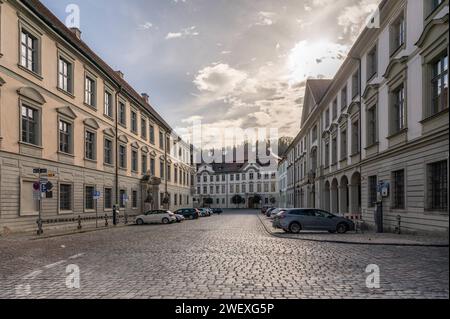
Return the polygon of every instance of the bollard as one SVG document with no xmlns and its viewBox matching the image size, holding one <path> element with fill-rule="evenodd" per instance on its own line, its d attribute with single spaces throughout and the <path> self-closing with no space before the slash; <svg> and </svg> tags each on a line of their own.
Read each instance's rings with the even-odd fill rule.
<svg viewBox="0 0 450 319">
<path fill-rule="evenodd" d="M 38 227 L 37 234 L 37 235 L 41 235 L 43 234 L 43 230 L 42 225 L 43 227 L 42 223 L 43 224 L 41 219 L 38 219 L 37 222 Z"/>
<path fill-rule="evenodd" d="M 128 216 L 125 212 L 124 217 L 124 224 L 127 225 L 128 223 Z"/>
<path fill-rule="evenodd" d="M 78 219 L 78 225 L 77 229 L 80 230 L 82 229 L 81 221 L 81 217 L 79 214 Z"/>
<path fill-rule="evenodd" d="M 106 213 L 104 219 L 105 217 L 105 227 L 108 227 L 108 216 Z"/>
<path fill-rule="evenodd" d="M 401 216 L 399 215 L 397 215 L 397 234 L 401 234 Z"/>
</svg>

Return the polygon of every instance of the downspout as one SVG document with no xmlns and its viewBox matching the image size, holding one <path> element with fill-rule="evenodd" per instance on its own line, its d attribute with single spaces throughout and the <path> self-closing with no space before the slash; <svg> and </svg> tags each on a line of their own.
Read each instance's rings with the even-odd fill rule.
<svg viewBox="0 0 450 319">
<path fill-rule="evenodd" d="M 119 136 L 118 127 L 119 105 L 119 96 L 122 92 L 122 87 L 123 86 L 119 85 L 119 90 L 116 92 L 115 97 L 116 108 L 115 121 L 115 144 L 114 148 L 115 154 L 115 198 L 116 206 L 120 211 L 119 190 L 119 179 L 118 146 Z M 113 211 L 113 225 L 117 225 L 116 215 Z"/>
</svg>

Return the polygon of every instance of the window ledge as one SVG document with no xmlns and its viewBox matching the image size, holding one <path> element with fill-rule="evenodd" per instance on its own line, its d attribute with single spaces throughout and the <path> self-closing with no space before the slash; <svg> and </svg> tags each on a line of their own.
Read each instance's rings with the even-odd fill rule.
<svg viewBox="0 0 450 319">
<path fill-rule="evenodd" d="M 402 44 L 392 51 L 392 53 L 390 53 L 390 58 L 391 60 L 395 58 L 395 56 L 403 50 L 405 49 L 406 45 L 406 43 L 404 43 Z"/>
<path fill-rule="evenodd" d="M 423 124 L 434 119 L 443 115 L 449 112 L 449 108 L 447 108 L 445 109 L 427 117 L 421 120 L 420 123 Z"/>
<path fill-rule="evenodd" d="M 27 73 L 32 75 L 41 81 L 43 80 L 43 78 L 40 74 L 30 70 L 29 69 L 25 67 L 20 64 L 18 64 L 19 69 L 21 69 L 23 71 L 27 72 Z"/>
<path fill-rule="evenodd" d="M 107 163 L 103 163 L 103 165 L 107 167 L 113 168 L 116 166 L 113 164 Z"/>
<path fill-rule="evenodd" d="M 377 72 L 374 73 L 368 77 L 367 81 L 366 81 L 368 85 L 372 80 L 374 80 L 376 78 L 377 74 Z"/>
<path fill-rule="evenodd" d="M 84 213 L 94 213 L 97 211 L 94 209 L 86 209 L 85 208 Z"/>
<path fill-rule="evenodd" d="M 75 155 L 70 153 L 66 153 L 61 151 L 56 152 L 60 155 L 61 155 L 73 158 L 75 157 Z"/>
<path fill-rule="evenodd" d="M 84 161 L 92 163 L 95 163 L 96 165 L 97 161 L 96 159 L 89 159 L 85 157 L 84 160 Z"/>
<path fill-rule="evenodd" d="M 424 210 L 424 214 L 428 215 L 445 216 L 449 217 L 449 213 L 448 210 L 444 210 L 432 209 L 427 208 Z"/>
<path fill-rule="evenodd" d="M 110 116 L 106 114 L 103 114 L 104 117 L 111 121 L 114 121 L 114 117 Z"/>
<path fill-rule="evenodd" d="M 366 150 L 368 150 L 374 147 L 379 145 L 379 142 L 376 142 L 364 148 Z"/>
<path fill-rule="evenodd" d="M 57 213 L 60 215 L 69 215 L 75 213 L 71 210 L 66 210 L 68 211 L 64 210 L 61 210 Z"/>
<path fill-rule="evenodd" d="M 96 106 L 95 105 L 91 105 L 85 102 L 83 102 L 84 105 L 89 108 L 97 112 L 98 110 Z"/>
<path fill-rule="evenodd" d="M 388 137 L 387 135 L 387 139 L 392 139 L 398 136 L 406 134 L 408 132 L 408 128 L 405 128 L 397 132 L 393 133 L 391 133 Z"/>
<path fill-rule="evenodd" d="M 350 157 L 355 157 L 361 154 L 360 153 L 359 151 L 351 154 L 350 153 Z"/>
<path fill-rule="evenodd" d="M 19 141 L 19 144 L 24 146 L 38 149 L 43 150 L 44 148 L 42 146 L 29 143 L 23 142 L 24 141 Z"/>
<path fill-rule="evenodd" d="M 75 99 L 75 95 L 74 97 L 73 93 L 70 92 L 63 89 L 59 87 L 57 87 L 57 90 L 62 93 L 73 99 Z"/>
</svg>

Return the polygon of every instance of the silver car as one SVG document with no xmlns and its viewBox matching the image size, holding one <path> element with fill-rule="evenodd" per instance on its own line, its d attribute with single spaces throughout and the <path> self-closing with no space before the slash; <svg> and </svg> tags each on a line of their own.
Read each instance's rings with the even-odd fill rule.
<svg viewBox="0 0 450 319">
<path fill-rule="evenodd" d="M 289 209 L 278 214 L 273 221 L 273 227 L 282 229 L 287 232 L 294 233 L 299 233 L 303 230 L 324 231 L 328 231 L 331 233 L 338 233 L 342 234 L 355 229 L 355 225 L 351 220 L 337 216 L 322 210 L 316 209 Z"/>
</svg>

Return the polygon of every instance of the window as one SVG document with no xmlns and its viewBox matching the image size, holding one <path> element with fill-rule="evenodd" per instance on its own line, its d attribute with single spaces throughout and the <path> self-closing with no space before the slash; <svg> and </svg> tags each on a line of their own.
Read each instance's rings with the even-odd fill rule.
<svg viewBox="0 0 450 319">
<path fill-rule="evenodd" d="M 107 164 L 112 165 L 113 163 L 113 143 L 111 139 L 105 138 L 104 141 L 104 163 Z"/>
<path fill-rule="evenodd" d="M 96 84 L 94 79 L 89 76 L 86 75 L 85 80 L 85 103 L 91 106 L 95 107 L 96 105 L 95 101 L 96 97 Z"/>
<path fill-rule="evenodd" d="M 376 106 L 372 106 L 367 112 L 367 145 L 370 146 L 374 145 L 378 142 L 377 131 L 377 108 Z"/>
<path fill-rule="evenodd" d="M 327 109 L 325 113 L 325 126 L 327 129 L 330 125 L 330 111 L 327 107 Z"/>
<path fill-rule="evenodd" d="M 132 164 L 131 168 L 133 172 L 137 172 L 138 170 L 138 152 L 136 150 L 132 150 L 131 155 L 131 164 Z"/>
<path fill-rule="evenodd" d="M 137 133 L 138 130 L 137 125 L 137 113 L 135 111 L 131 111 L 131 130 L 133 133 Z"/>
<path fill-rule="evenodd" d="M 138 206 L 138 192 L 134 190 L 132 192 L 132 208 L 136 209 Z"/>
<path fill-rule="evenodd" d="M 392 208 L 395 209 L 404 209 L 405 207 L 405 181 L 404 170 L 397 170 L 399 171 L 394 171 L 392 174 Z"/>
<path fill-rule="evenodd" d="M 377 176 L 369 176 L 368 179 L 368 207 L 374 207 L 377 201 Z"/>
<path fill-rule="evenodd" d="M 406 34 L 406 23 L 404 15 L 404 13 L 402 13 L 395 21 L 392 25 L 390 30 L 391 48 L 391 54 L 393 54 L 401 47 L 402 47 L 405 42 Z"/>
<path fill-rule="evenodd" d="M 72 128 L 71 124 L 60 119 L 59 124 L 59 151 L 63 153 L 69 154 L 72 152 L 71 143 Z"/>
<path fill-rule="evenodd" d="M 142 154 L 141 158 L 142 172 L 143 175 L 147 173 L 147 156 L 146 154 Z"/>
<path fill-rule="evenodd" d="M 65 59 L 61 57 L 59 57 L 58 74 L 58 87 L 63 90 L 70 93 L 73 93 L 73 65 Z"/>
<path fill-rule="evenodd" d="M 104 191 L 104 208 L 107 209 L 112 209 L 112 188 L 105 188 Z"/>
<path fill-rule="evenodd" d="M 330 161 L 330 146 L 328 141 L 326 144 L 325 142 L 325 162 L 324 160 L 325 167 L 329 167 Z"/>
<path fill-rule="evenodd" d="M 94 196 L 95 188 L 92 186 L 86 186 L 85 189 L 85 209 L 88 210 L 94 210 Z"/>
<path fill-rule="evenodd" d="M 174 169 L 174 182 L 177 183 L 178 183 L 178 169 L 176 166 Z"/>
<path fill-rule="evenodd" d="M 150 143 L 154 145 L 155 143 L 155 133 L 154 126 L 152 125 L 150 125 L 149 134 L 150 139 Z"/>
<path fill-rule="evenodd" d="M 126 204 L 127 193 L 126 195 L 126 190 L 120 190 L 119 193 L 120 194 L 119 199 L 119 204 L 120 208 L 124 208 L 126 207 L 125 202 Z"/>
<path fill-rule="evenodd" d="M 440 161 L 440 162 L 429 164 L 427 167 L 427 202 L 428 209 L 446 211 L 448 211 L 448 174 L 447 161 Z"/>
<path fill-rule="evenodd" d="M 359 153 L 360 142 L 359 131 L 359 121 L 354 121 L 352 124 L 352 155 Z"/>
<path fill-rule="evenodd" d="M 337 137 L 334 137 L 332 140 L 332 165 L 334 165 L 336 164 L 338 160 L 337 159 L 338 155 L 337 157 Z"/>
<path fill-rule="evenodd" d="M 22 142 L 35 145 L 39 144 L 38 134 L 39 130 L 39 115 L 37 110 L 31 107 L 26 105 L 22 105 L 21 109 L 22 113 L 22 126 L 21 128 L 22 132 L 21 136 Z"/>
<path fill-rule="evenodd" d="M 160 161 L 160 178 L 163 179 L 164 179 L 165 174 L 164 173 L 165 169 L 164 162 L 162 161 Z"/>
<path fill-rule="evenodd" d="M 240 181 L 240 174 L 236 174 L 236 175 L 235 178 L 236 176 L 236 181 Z"/>
<path fill-rule="evenodd" d="M 38 54 L 38 39 L 26 30 L 22 29 L 21 32 L 21 60 L 20 64 L 27 69 L 35 73 L 39 73 Z"/>
<path fill-rule="evenodd" d="M 159 145 L 160 149 L 164 150 L 164 134 L 161 132 L 159 132 Z"/>
<path fill-rule="evenodd" d="M 249 178 L 250 180 L 254 180 L 254 173 L 249 173 Z"/>
<path fill-rule="evenodd" d="M 72 209 L 72 185 L 68 184 L 60 184 L 59 201 L 59 207 L 60 211 L 71 211 Z"/>
<path fill-rule="evenodd" d="M 119 167 L 123 169 L 126 169 L 127 165 L 127 150 L 125 145 L 119 145 Z"/>
<path fill-rule="evenodd" d="M 315 125 L 312 131 L 312 141 L 313 143 L 317 141 L 318 135 L 318 129 L 317 125 Z"/>
<path fill-rule="evenodd" d="M 96 144 L 96 134 L 93 132 L 86 130 L 85 133 L 85 158 L 89 160 L 95 160 L 96 158 L 95 150 Z"/>
<path fill-rule="evenodd" d="M 214 194 L 214 187 L 212 186 L 210 186 L 210 194 Z"/>
<path fill-rule="evenodd" d="M 167 166 L 167 180 L 170 181 L 171 181 L 171 166 L 169 163 Z"/>
<path fill-rule="evenodd" d="M 405 114 L 406 116 L 405 89 L 403 83 L 401 86 L 395 89 L 392 93 L 392 105 L 391 114 L 392 118 L 391 123 L 391 134 L 397 133 L 406 128 L 406 121 Z"/>
<path fill-rule="evenodd" d="M 119 124 L 123 125 L 121 126 L 126 126 L 126 107 L 124 103 L 123 102 L 119 102 Z"/>
<path fill-rule="evenodd" d="M 359 74 L 359 70 L 353 74 L 352 79 L 352 89 L 353 99 L 359 95 L 360 93 L 360 83 Z"/>
<path fill-rule="evenodd" d="M 234 176 L 232 173 L 230 176 L 230 181 L 234 181 Z"/>
<path fill-rule="evenodd" d="M 147 122 L 145 118 L 141 118 L 141 136 L 145 141 L 147 138 Z"/>
<path fill-rule="evenodd" d="M 346 86 L 342 89 L 341 94 L 341 109 L 345 109 L 348 105 L 347 92 L 347 86 Z"/>
<path fill-rule="evenodd" d="M 367 54 L 367 81 L 371 80 L 377 73 L 378 63 L 377 50 L 377 46 L 374 46 L 371 51 Z"/>
<path fill-rule="evenodd" d="M 211 183 L 214 182 L 214 176 L 211 175 L 210 177 L 210 181 Z"/>
<path fill-rule="evenodd" d="M 332 106 L 332 115 L 334 121 L 337 118 L 338 114 L 338 103 L 337 99 L 335 99 Z"/>
<path fill-rule="evenodd" d="M 203 194 L 206 195 L 207 193 L 207 186 L 204 186 L 203 189 Z"/>
<path fill-rule="evenodd" d="M 105 91 L 104 96 L 104 114 L 109 117 L 112 118 L 113 116 L 113 101 L 111 92 Z"/>
<path fill-rule="evenodd" d="M 348 154 L 347 143 L 347 130 L 342 130 L 341 133 L 341 160 L 345 160 L 346 159 Z"/>
<path fill-rule="evenodd" d="M 448 74 L 448 54 L 446 53 L 437 59 L 431 66 L 432 70 L 431 91 L 432 93 L 431 108 L 428 112 L 430 116 L 434 115 L 448 108 L 448 85 L 449 81 Z"/>
<path fill-rule="evenodd" d="M 155 160 L 156 159 L 152 158 L 150 160 L 150 170 L 151 176 L 155 176 Z"/>
</svg>

